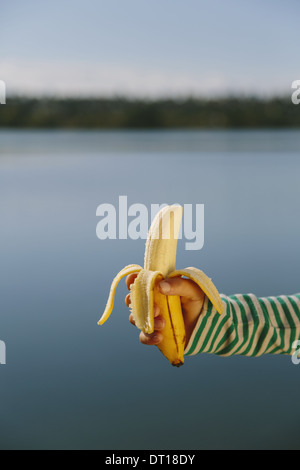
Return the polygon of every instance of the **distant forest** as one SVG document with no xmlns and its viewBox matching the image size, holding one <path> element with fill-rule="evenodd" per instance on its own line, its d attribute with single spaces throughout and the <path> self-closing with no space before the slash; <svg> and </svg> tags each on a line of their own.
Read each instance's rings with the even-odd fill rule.
<svg viewBox="0 0 300 470">
<path fill-rule="evenodd" d="M 186 99 L 162 99 L 154 101 L 120 98 L 70 99 L 46 98 L 38 99 L 20 98 L 7 98 L 7 105 L 0 105 L 0 127 L 6 128 L 95 129 L 158 129 L 189 128 L 193 129 L 204 128 L 300 128 L 300 106 L 294 105 L 289 98 L 275 98 L 269 99 L 245 98 L 201 99 L 192 98 Z"/>
</svg>

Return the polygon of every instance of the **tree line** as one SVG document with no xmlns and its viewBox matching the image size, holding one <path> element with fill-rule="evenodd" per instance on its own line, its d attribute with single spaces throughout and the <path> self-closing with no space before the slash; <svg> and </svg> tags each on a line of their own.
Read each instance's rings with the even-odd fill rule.
<svg viewBox="0 0 300 470">
<path fill-rule="evenodd" d="M 40 98 L 8 97 L 5 105 L 0 105 L 0 128 L 45 128 L 54 129 L 58 128 L 73 129 L 158 129 L 185 128 L 296 128 L 300 128 L 300 107 L 293 104 L 290 98 L 273 98 L 269 99 L 229 97 L 220 99 L 207 99 L 195 98 L 150 100 L 119 98 L 70 98 L 66 99 L 58 98 Z"/>
</svg>

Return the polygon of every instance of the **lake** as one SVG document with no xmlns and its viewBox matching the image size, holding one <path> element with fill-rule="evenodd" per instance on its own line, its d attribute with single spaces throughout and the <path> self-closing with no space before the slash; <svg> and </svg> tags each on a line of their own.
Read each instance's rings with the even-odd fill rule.
<svg viewBox="0 0 300 470">
<path fill-rule="evenodd" d="M 103 311 L 112 279 L 127 263 L 143 264 L 145 240 L 99 240 L 96 235 L 96 208 L 104 202 L 118 207 L 119 196 L 127 196 L 129 205 L 139 203 L 148 207 L 160 203 L 205 204 L 205 244 L 199 251 L 186 251 L 184 239 L 178 242 L 177 267 L 195 266 L 205 271 L 223 294 L 252 293 L 261 296 L 300 293 L 300 131 L 142 131 L 138 132 L 38 131 L 12 131 L 0 130 L 0 340 L 6 341 L 7 365 L 0 365 L 0 447 L 4 449 L 184 449 L 299 448 L 300 414 L 299 398 L 300 370 L 288 356 L 267 356 L 260 358 L 235 357 L 225 358 L 205 354 L 187 358 L 183 367 L 174 369 L 156 348 L 139 344 L 138 331 L 128 321 L 129 312 L 123 301 L 127 291 L 124 281 L 118 285 L 114 313 L 102 327 L 96 325 Z"/>
</svg>

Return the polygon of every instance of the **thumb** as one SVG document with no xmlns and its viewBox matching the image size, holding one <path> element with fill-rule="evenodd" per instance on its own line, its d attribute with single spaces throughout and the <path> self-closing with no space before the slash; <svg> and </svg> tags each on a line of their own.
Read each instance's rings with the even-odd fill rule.
<svg viewBox="0 0 300 470">
<path fill-rule="evenodd" d="M 201 288 L 192 280 L 179 277 L 175 277 L 173 278 L 161 280 L 159 284 L 159 288 L 161 293 L 167 295 L 177 295 L 185 298 L 188 300 L 199 301 L 203 300 L 204 294 Z"/>
</svg>

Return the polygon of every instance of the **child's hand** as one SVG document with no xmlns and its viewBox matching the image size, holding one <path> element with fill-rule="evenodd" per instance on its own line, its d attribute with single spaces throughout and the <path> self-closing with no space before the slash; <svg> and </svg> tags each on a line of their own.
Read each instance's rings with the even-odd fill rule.
<svg viewBox="0 0 300 470">
<path fill-rule="evenodd" d="M 186 344 L 187 344 L 200 314 L 204 301 L 205 295 L 199 286 L 191 280 L 179 277 L 169 279 L 165 279 L 159 283 L 159 288 L 162 294 L 169 295 L 177 295 L 181 297 L 181 303 L 185 326 L 186 332 Z M 152 334 L 140 333 L 140 339 L 141 343 L 149 345 L 158 345 L 162 340 L 165 323 L 164 319 L 160 316 L 159 307 L 154 304 L 154 327 L 155 331 Z M 129 290 L 138 274 L 132 274 L 126 277 L 126 283 Z M 130 306 L 130 294 L 128 294 L 125 299 L 126 306 Z M 135 323 L 131 313 L 128 320 L 135 326 Z"/>
</svg>

